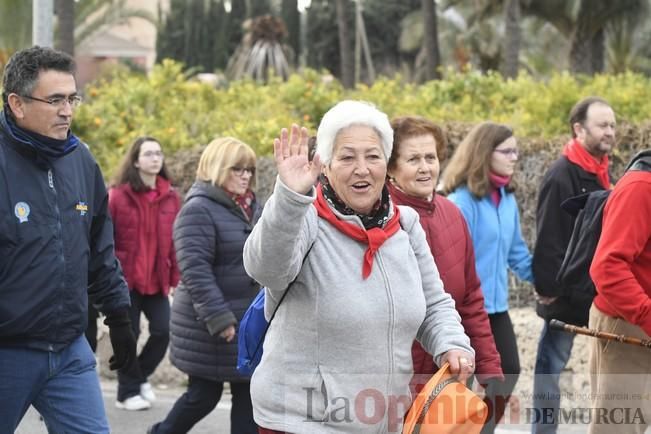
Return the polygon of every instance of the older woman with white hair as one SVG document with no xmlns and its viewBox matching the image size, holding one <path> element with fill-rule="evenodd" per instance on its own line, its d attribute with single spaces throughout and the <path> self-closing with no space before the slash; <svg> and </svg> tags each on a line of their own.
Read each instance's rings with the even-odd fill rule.
<svg viewBox="0 0 651 434">
<path fill-rule="evenodd" d="M 410 404 L 409 382 L 412 374 L 411 344 L 417 338 L 440 365 L 449 361 L 452 370 L 462 381 L 474 372 L 474 355 L 450 296 L 445 292 L 415 210 L 393 206 L 385 185 L 387 162 L 392 150 L 393 133 L 387 116 L 368 103 L 344 100 L 331 108 L 323 118 L 317 132 L 317 153 L 311 162 L 308 158 L 308 130 L 293 125 L 290 134 L 285 128 L 274 142 L 274 155 L 279 175 L 275 188 L 258 223 L 244 246 L 244 264 L 248 274 L 266 287 L 266 317 L 279 306 L 264 341 L 262 360 L 252 376 L 251 391 L 255 420 L 262 433 L 351 433 L 355 432 L 376 433 L 399 432 L 403 416 Z M 288 295 L 278 304 L 286 289 Z M 320 183 L 314 187 L 320 174 Z"/>
</svg>

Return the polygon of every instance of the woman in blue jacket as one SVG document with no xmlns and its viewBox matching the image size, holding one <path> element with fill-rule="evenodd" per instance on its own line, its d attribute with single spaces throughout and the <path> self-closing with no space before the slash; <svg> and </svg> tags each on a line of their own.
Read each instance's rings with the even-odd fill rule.
<svg viewBox="0 0 651 434">
<path fill-rule="evenodd" d="M 484 293 L 485 305 L 506 380 L 502 385 L 495 403 L 495 419 L 483 432 L 493 432 L 495 424 L 503 412 L 503 407 L 514 389 L 520 370 L 520 366 L 516 339 L 508 310 L 508 268 L 521 279 L 532 282 L 531 254 L 521 235 L 518 207 L 513 192 L 515 188 L 512 177 L 518 157 L 517 143 L 512 131 L 508 126 L 487 122 L 475 126 L 457 148 L 442 177 L 442 190 L 461 210 L 468 224 L 476 256 L 476 266 Z"/>
</svg>

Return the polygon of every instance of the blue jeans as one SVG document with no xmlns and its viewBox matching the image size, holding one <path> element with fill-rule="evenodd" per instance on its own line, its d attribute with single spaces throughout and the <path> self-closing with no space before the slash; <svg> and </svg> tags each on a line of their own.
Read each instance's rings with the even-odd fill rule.
<svg viewBox="0 0 651 434">
<path fill-rule="evenodd" d="M 95 368 L 96 360 L 84 335 L 81 335 L 67 347 L 59 352 L 52 352 L 16 347 L 0 347 L 0 433 L 14 432 L 30 405 L 34 406 L 42 416 L 50 433 L 109 433 L 99 381 Z"/>
<path fill-rule="evenodd" d="M 558 421 L 557 417 L 560 406 L 560 388 L 559 384 L 560 374 L 565 367 L 570 357 L 574 338 L 573 334 L 550 329 L 546 320 L 539 341 L 535 368 L 533 398 L 533 407 L 538 417 L 534 418 L 532 425 L 532 434 L 556 434 Z M 544 409 L 553 409 L 552 417 L 543 417 L 545 413 Z"/>
</svg>

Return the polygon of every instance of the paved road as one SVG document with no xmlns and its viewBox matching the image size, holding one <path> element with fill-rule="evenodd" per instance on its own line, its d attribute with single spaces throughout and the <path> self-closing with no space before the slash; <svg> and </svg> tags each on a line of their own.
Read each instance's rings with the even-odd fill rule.
<svg viewBox="0 0 651 434">
<path fill-rule="evenodd" d="M 183 393 L 185 389 L 170 389 L 166 390 L 154 389 L 158 399 L 151 409 L 146 411 L 132 412 L 115 409 L 114 404 L 116 393 L 116 382 L 103 382 L 102 387 L 109 423 L 114 434 L 145 434 L 148 427 L 154 423 L 163 419 L 171 408 L 178 397 Z M 229 394 L 225 392 L 223 397 L 215 410 L 193 428 L 192 434 L 230 434 L 230 423 L 229 419 L 231 403 Z M 31 407 L 17 430 L 16 434 L 47 434 L 44 424 L 39 419 L 38 413 Z"/>
<path fill-rule="evenodd" d="M 145 434 L 148 427 L 152 424 L 163 419 L 178 397 L 183 393 L 184 389 L 177 388 L 164 390 L 155 389 L 158 399 L 150 410 L 137 412 L 128 412 L 114 408 L 114 402 L 116 394 L 116 383 L 109 381 L 103 381 L 102 387 L 110 425 L 115 434 Z M 231 404 L 230 395 L 226 390 L 216 410 L 195 426 L 191 434 L 230 434 L 230 424 L 229 417 Z M 16 434 L 47 434 L 44 424 L 39 420 L 38 413 L 30 408 L 18 429 Z M 496 430 L 496 434 L 529 434 L 530 431 L 526 425 L 502 425 Z M 577 425 L 566 425 L 559 428 L 558 434 L 584 434 L 588 431 L 585 426 Z"/>
</svg>

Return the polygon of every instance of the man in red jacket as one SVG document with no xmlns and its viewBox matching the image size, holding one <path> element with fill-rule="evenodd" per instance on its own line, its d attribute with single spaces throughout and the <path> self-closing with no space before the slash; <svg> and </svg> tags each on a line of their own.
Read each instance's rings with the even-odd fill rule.
<svg viewBox="0 0 651 434">
<path fill-rule="evenodd" d="M 595 284 L 597 293 L 590 311 L 589 327 L 613 333 L 649 340 L 651 335 L 651 149 L 638 159 L 617 184 L 607 201 L 604 211 L 602 232 L 590 270 L 591 277 Z M 651 388 L 651 355 L 649 349 L 611 341 L 593 340 L 590 361 L 592 406 L 594 412 L 589 429 L 589 434 L 610 433 L 643 433 L 651 420 L 651 400 L 648 395 Z M 612 423 L 617 423 L 617 429 L 613 429 Z M 606 417 L 597 417 L 600 413 Z"/>
</svg>

